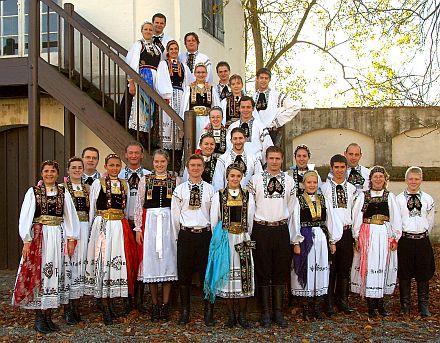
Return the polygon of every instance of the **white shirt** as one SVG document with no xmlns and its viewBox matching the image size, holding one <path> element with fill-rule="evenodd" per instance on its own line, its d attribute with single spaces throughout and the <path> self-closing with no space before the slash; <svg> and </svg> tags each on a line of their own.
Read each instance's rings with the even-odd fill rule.
<svg viewBox="0 0 440 343">
<path fill-rule="evenodd" d="M 266 163 L 266 158 L 265 156 L 267 148 L 274 145 L 272 140 L 267 130 L 261 122 L 261 121 L 255 118 L 251 118 L 247 123 L 249 127 L 250 135 L 251 136 L 247 138 L 247 142 L 245 144 L 245 151 L 250 154 L 255 155 L 259 155 L 263 163 Z M 233 129 L 242 125 L 241 119 L 229 125 L 227 136 L 229 139 L 227 139 L 227 149 L 232 149 L 232 143 L 230 139 L 232 128 Z"/>
<path fill-rule="evenodd" d="M 275 222 L 287 219 L 288 223 L 291 243 L 293 241 L 295 234 L 292 221 L 292 217 L 294 204 L 297 199 L 295 191 L 295 181 L 286 173 L 280 172 L 276 177 L 283 187 L 282 193 L 274 192 L 273 194 L 269 194 L 267 190 L 268 183 L 273 176 L 266 171 L 253 175 L 248 185 L 249 192 L 253 194 L 255 199 L 256 205 L 254 220 L 261 221 Z"/>
<path fill-rule="evenodd" d="M 95 171 L 95 173 L 91 175 L 87 175 L 85 172 L 82 176 L 82 178 L 83 182 L 88 181 L 86 180 L 90 177 L 94 180 L 99 179 L 101 177 L 101 173 L 100 175 L 99 171 Z"/>
<path fill-rule="evenodd" d="M 210 211 L 212 199 L 214 192 L 213 187 L 209 184 L 202 180 L 201 182 L 197 184 L 200 188 L 201 198 L 201 207 L 198 209 L 189 209 L 189 204 L 191 189 L 194 184 L 189 179 L 175 188 L 172 198 L 171 205 L 172 224 L 177 236 L 181 226 L 187 227 L 202 228 L 210 226 Z"/>
<path fill-rule="evenodd" d="M 210 84 L 214 83 L 213 82 L 213 78 L 212 65 L 210 60 L 208 56 L 204 54 L 197 51 L 193 54 L 195 54 L 194 63 L 194 67 L 199 63 L 203 63 L 207 68 L 207 76 L 206 81 Z M 189 54 L 189 52 L 184 52 L 180 54 L 179 54 L 178 58 L 182 63 L 186 64 Z M 218 94 L 216 91 L 215 86 L 213 90 L 217 95 L 218 98 Z M 194 70 L 190 71 L 192 72 L 194 76 Z"/>
<path fill-rule="evenodd" d="M 30 242 L 33 238 L 33 221 L 37 204 L 33 187 L 31 186 L 25 194 L 20 213 L 19 220 L 19 233 L 23 242 Z M 65 232 L 65 238 L 78 239 L 79 235 L 80 224 L 73 201 L 69 192 L 65 189 L 64 194 L 63 221 L 62 225 Z M 47 196 L 53 196 L 57 194 L 57 191 L 56 191 L 46 193 Z"/>
<path fill-rule="evenodd" d="M 340 223 L 342 226 L 353 225 L 352 209 L 353 209 L 354 202 L 357 196 L 357 192 L 356 187 L 346 181 L 340 184 L 343 188 L 345 196 L 346 203 L 346 207 L 338 207 L 337 195 L 336 186 L 339 186 L 332 180 L 324 183 L 321 188 L 321 192 L 324 196 L 329 205 L 332 207 L 335 216 L 339 218 Z"/>
<path fill-rule="evenodd" d="M 422 233 L 426 232 L 431 233 L 432 228 L 434 227 L 435 205 L 433 198 L 428 194 L 419 190 L 418 195 L 422 205 L 421 211 L 414 209 L 410 212 L 408 209 L 407 204 L 409 196 L 408 192 L 404 191 L 397 196 L 396 199 L 399 206 L 402 220 L 402 226 L 403 232 L 416 233 L 414 234 Z"/>
<path fill-rule="evenodd" d="M 166 47 L 167 49 L 167 43 L 174 39 L 170 36 L 165 34 L 164 33 L 163 31 L 162 34 L 158 35 L 153 35 L 152 42 L 154 42 L 154 37 L 156 36 L 160 37 L 160 39 L 164 49 L 161 56 L 161 60 L 165 60 L 167 58 L 166 56 L 167 52 Z M 160 46 L 156 45 L 159 49 L 161 52 Z"/>
<path fill-rule="evenodd" d="M 156 76 L 156 82 L 155 86 L 157 91 L 163 99 L 171 100 L 173 93 L 173 88 L 167 61 L 164 60 L 159 63 Z M 183 65 L 184 79 L 182 84 L 182 88 L 185 89 L 185 87 L 191 84 L 195 79 L 193 75 L 189 69 L 183 62 L 182 64 Z"/>
<path fill-rule="evenodd" d="M 361 175 L 364 179 L 364 180 L 363 184 L 353 184 L 356 188 L 358 192 L 369 189 L 369 176 L 370 172 L 368 168 L 367 168 L 363 166 L 359 165 L 355 167 L 354 167 Z M 346 179 L 348 180 L 352 168 L 348 166 L 347 165 Z M 332 172 L 328 172 L 327 180 L 332 180 L 333 176 Z"/>
<path fill-rule="evenodd" d="M 139 183 L 143 176 L 144 176 L 151 173 L 150 171 L 141 167 L 140 167 L 135 170 L 133 170 L 127 166 L 125 168 L 121 170 L 120 174 L 117 176 L 121 179 L 127 180 L 127 183 L 132 174 L 136 172 L 139 178 Z M 127 209 L 128 219 L 130 220 L 134 220 L 135 206 L 135 200 L 134 200 L 127 204 Z M 138 191 L 137 187 L 132 189 L 130 189 L 130 197 L 133 199 L 136 199 Z"/>
<path fill-rule="evenodd" d="M 298 114 L 300 110 L 300 106 L 291 99 L 284 94 L 277 91 L 268 88 L 265 92 L 261 92 L 266 94 L 267 109 L 258 111 L 260 119 L 264 126 L 264 127 L 268 128 L 273 127 L 277 128 L 281 127 L 294 118 Z M 254 100 L 257 104 L 257 102 L 260 92 L 256 91 L 254 94 Z M 267 93 L 269 95 L 267 98 Z"/>
<path fill-rule="evenodd" d="M 226 153 L 220 156 L 217 161 L 213 177 L 213 181 L 212 184 L 216 192 L 217 191 L 226 187 L 227 182 L 226 177 L 226 171 L 228 166 L 234 162 L 238 154 L 232 149 L 226 151 Z M 242 159 L 246 166 L 246 171 L 241 181 L 242 188 L 246 188 L 250 179 L 253 175 L 258 174 L 262 171 L 261 163 L 259 157 L 248 153 L 245 150 L 241 155 Z"/>
</svg>

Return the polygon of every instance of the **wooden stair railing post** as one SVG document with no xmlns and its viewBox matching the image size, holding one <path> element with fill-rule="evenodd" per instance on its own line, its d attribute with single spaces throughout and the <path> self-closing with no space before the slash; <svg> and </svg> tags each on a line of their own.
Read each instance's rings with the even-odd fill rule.
<svg viewBox="0 0 440 343">
<path fill-rule="evenodd" d="M 41 149 L 40 116 L 40 97 L 38 77 L 38 66 L 40 51 L 40 0 L 31 0 L 29 4 L 29 35 L 28 39 L 29 43 L 28 58 L 29 81 L 28 82 L 28 137 L 29 159 L 28 165 L 29 171 L 29 185 L 34 185 L 39 176 L 39 168 L 41 161 Z"/>
<path fill-rule="evenodd" d="M 64 24 L 64 68 L 68 70 L 69 79 L 72 79 L 73 75 L 74 65 L 74 29 L 65 19 Z M 70 157 L 75 155 L 75 118 L 74 114 L 64 107 L 64 145 L 65 151 Z M 74 12 L 74 5 L 70 3 L 64 4 L 64 9 L 71 17 Z"/>
<path fill-rule="evenodd" d="M 194 111 L 185 111 L 184 118 L 184 140 L 183 145 L 184 143 L 184 163 L 186 163 L 187 158 L 194 153 L 196 144 L 195 139 L 195 118 L 196 116 Z"/>
</svg>

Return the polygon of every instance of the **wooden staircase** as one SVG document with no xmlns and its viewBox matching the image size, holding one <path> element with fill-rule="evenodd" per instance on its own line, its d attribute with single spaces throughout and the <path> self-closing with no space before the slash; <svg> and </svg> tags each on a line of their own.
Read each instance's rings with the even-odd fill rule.
<svg viewBox="0 0 440 343">
<path fill-rule="evenodd" d="M 74 125 L 66 125 L 74 116 L 84 124 L 111 149 L 123 158 L 127 143 L 139 137 L 138 131 L 129 133 L 126 126 L 122 126 L 117 120 L 120 105 L 123 100 L 128 78 L 133 79 L 137 85 L 137 95 L 141 89 L 153 99 L 159 111 L 154 112 L 160 116 L 154 122 L 161 123 L 162 112 L 166 113 L 173 121 L 176 126 L 183 130 L 183 121 L 177 113 L 133 70 L 126 64 L 124 58 L 128 51 L 121 46 L 74 11 L 73 4 L 65 4 L 63 9 L 51 0 L 36 0 L 37 4 L 35 8 L 39 9 L 41 4 L 41 12 L 45 13 L 54 12 L 58 18 L 57 35 L 58 48 L 50 48 L 50 41 L 44 51 L 40 48 L 39 35 L 31 33 L 40 32 L 40 24 L 38 14 L 32 19 L 32 10 L 30 11 L 29 30 L 29 73 L 36 69 L 37 84 L 65 107 L 65 137 L 70 140 L 70 153 L 75 137 Z M 147 167 L 150 166 L 152 149 L 154 149 L 149 138 L 148 144 L 144 144 L 144 161 Z M 29 94 L 30 103 L 35 102 L 34 95 L 30 89 Z M 48 31 L 54 31 L 47 22 L 46 26 Z M 161 133 L 161 127 L 156 127 L 155 131 Z M 126 109 L 130 108 L 132 104 L 125 104 Z M 153 126 L 153 117 L 148 119 Z M 62 41 L 63 45 L 58 44 Z"/>
</svg>

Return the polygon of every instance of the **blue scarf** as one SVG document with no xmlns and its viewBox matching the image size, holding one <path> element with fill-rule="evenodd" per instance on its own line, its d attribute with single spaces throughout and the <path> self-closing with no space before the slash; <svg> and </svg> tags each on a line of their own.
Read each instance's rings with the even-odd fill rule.
<svg viewBox="0 0 440 343">
<path fill-rule="evenodd" d="M 205 277 L 204 286 L 205 299 L 208 299 L 211 303 L 215 303 L 215 298 L 219 289 L 223 287 L 229 279 L 230 267 L 230 249 L 229 244 L 228 231 L 222 229 L 222 221 L 219 221 L 216 226 L 212 237 L 210 243 L 209 255 L 208 260 Z"/>
</svg>

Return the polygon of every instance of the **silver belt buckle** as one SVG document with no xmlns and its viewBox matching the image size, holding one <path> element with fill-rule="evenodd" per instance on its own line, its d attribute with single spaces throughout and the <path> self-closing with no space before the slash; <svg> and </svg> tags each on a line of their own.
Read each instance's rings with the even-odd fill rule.
<svg viewBox="0 0 440 343">
<path fill-rule="evenodd" d="M 203 232 L 203 228 L 193 228 L 192 231 L 194 233 L 202 233 Z"/>
</svg>

